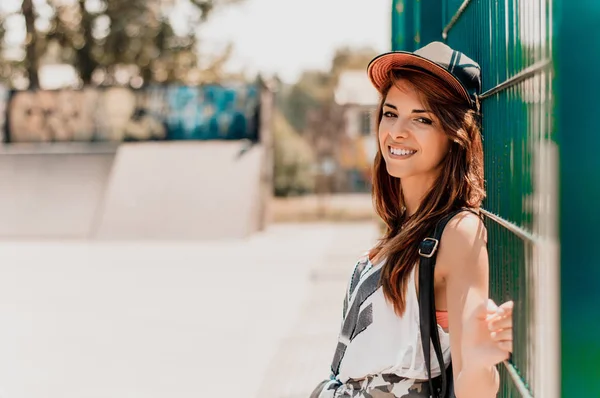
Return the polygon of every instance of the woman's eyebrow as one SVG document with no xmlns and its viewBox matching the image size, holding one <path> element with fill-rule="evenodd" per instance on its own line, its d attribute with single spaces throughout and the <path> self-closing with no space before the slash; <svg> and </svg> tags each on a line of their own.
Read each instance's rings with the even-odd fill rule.
<svg viewBox="0 0 600 398">
<path fill-rule="evenodd" d="M 412 113 L 432 113 L 431 111 L 422 109 L 414 109 L 413 108 Z M 382 106 L 391 108 L 397 111 L 397 107 L 393 105 L 388 103 L 384 103 L 384 105 Z"/>
</svg>

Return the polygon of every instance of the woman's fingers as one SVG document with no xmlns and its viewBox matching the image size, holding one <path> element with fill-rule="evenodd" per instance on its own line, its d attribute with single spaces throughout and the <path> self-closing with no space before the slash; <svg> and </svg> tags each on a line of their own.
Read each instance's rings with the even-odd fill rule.
<svg viewBox="0 0 600 398">
<path fill-rule="evenodd" d="M 488 299 L 487 307 L 487 311 L 488 317 L 497 315 L 498 316 L 504 316 L 512 314 L 514 306 L 514 301 L 508 301 L 499 306 L 495 304 L 495 303 L 492 299 Z"/>
<path fill-rule="evenodd" d="M 492 331 L 496 331 L 502 329 L 512 328 L 513 323 L 512 318 L 513 317 L 494 317 L 496 318 L 492 318 L 492 320 L 488 320 L 488 326 L 491 332 Z"/>
<path fill-rule="evenodd" d="M 487 303 L 487 314 L 486 319 L 490 332 L 490 336 L 496 346 L 501 350 L 505 352 L 505 359 L 508 358 L 513 349 L 513 333 L 512 329 L 513 323 L 512 317 L 514 306 L 514 301 L 508 301 L 498 306 L 493 300 L 489 299 Z"/>
<path fill-rule="evenodd" d="M 512 329 L 505 329 L 497 331 L 491 332 L 490 336 L 491 336 L 493 340 L 501 342 L 502 341 L 507 341 L 512 340 Z"/>
<path fill-rule="evenodd" d="M 501 341 L 497 343 L 500 349 L 507 352 L 508 353 L 512 353 L 513 347 L 512 340 L 508 341 Z"/>
<path fill-rule="evenodd" d="M 499 308 L 492 299 L 488 299 L 487 306 L 487 312 L 489 315 L 496 314 L 496 312 L 498 309 Z"/>
<path fill-rule="evenodd" d="M 511 315 L 513 311 L 514 306 L 514 302 L 512 301 L 507 301 L 498 307 L 497 313 L 502 316 L 504 316 Z"/>
<path fill-rule="evenodd" d="M 511 320 L 514 306 L 514 304 L 511 300 L 502 304 L 501 306 L 495 307 L 495 311 L 489 304 L 488 307 L 488 314 L 486 318 L 487 321 L 490 322 L 505 318 L 510 318 Z M 489 301 L 494 303 L 491 300 Z"/>
<path fill-rule="evenodd" d="M 488 304 L 488 315 L 487 319 L 489 328 L 491 332 L 490 335 L 500 349 L 508 353 L 511 353 L 513 349 L 513 332 L 512 328 L 513 324 L 512 316 L 514 307 L 514 301 L 508 301 L 496 307 L 494 312 L 490 310 L 494 309 L 492 305 Z"/>
</svg>

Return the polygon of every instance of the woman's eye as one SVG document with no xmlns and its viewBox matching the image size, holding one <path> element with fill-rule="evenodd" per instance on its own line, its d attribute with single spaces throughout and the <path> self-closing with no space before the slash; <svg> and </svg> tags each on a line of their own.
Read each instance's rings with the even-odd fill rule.
<svg viewBox="0 0 600 398">
<path fill-rule="evenodd" d="M 383 116 L 387 118 L 392 118 L 397 116 L 393 113 L 388 111 L 389 112 L 384 112 Z"/>
<path fill-rule="evenodd" d="M 415 119 L 417 122 L 428 125 L 430 125 L 434 122 L 430 119 L 426 118 L 419 118 Z"/>
</svg>

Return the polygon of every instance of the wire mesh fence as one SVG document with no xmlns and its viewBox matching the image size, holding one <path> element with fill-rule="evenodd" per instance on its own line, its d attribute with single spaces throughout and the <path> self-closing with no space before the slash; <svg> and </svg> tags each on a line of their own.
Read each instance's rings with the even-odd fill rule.
<svg viewBox="0 0 600 398">
<path fill-rule="evenodd" d="M 484 203 L 488 233 L 490 261 L 490 294 L 498 302 L 515 300 L 514 348 L 512 357 L 500 369 L 502 379 L 499 397 L 537 396 L 546 398 L 559 396 L 558 347 L 558 231 L 558 152 L 553 130 L 553 57 L 552 48 L 553 16 L 551 0 L 464 0 L 445 0 L 435 3 L 428 0 L 395 0 L 392 10 L 392 49 L 412 51 L 433 40 L 440 40 L 473 58 L 482 67 L 482 126 L 487 197 Z"/>
</svg>

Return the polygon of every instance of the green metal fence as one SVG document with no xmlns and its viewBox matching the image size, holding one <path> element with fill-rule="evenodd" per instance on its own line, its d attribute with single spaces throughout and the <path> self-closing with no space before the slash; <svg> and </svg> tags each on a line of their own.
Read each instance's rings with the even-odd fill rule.
<svg viewBox="0 0 600 398">
<path fill-rule="evenodd" d="M 482 99 L 483 125 L 487 197 L 484 206 L 489 234 L 490 268 L 490 293 L 498 303 L 511 299 L 516 302 L 514 355 L 500 368 L 502 379 L 499 397 L 531 396 L 551 398 L 560 396 L 559 350 L 558 237 L 558 151 L 554 130 L 553 109 L 554 105 L 553 82 L 553 0 L 395 0 L 392 11 L 392 49 L 412 51 L 433 40 L 446 41 L 450 46 L 467 54 L 481 65 L 483 90 Z"/>
</svg>

